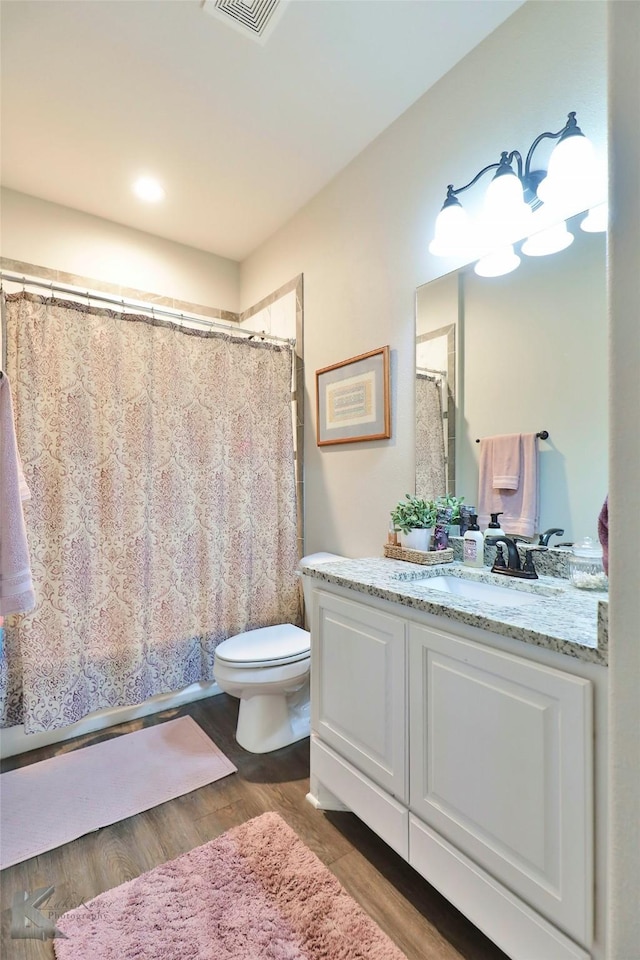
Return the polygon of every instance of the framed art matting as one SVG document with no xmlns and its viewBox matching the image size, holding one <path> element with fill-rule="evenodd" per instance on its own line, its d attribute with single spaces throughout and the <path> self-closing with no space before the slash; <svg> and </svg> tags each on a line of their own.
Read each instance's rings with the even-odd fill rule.
<svg viewBox="0 0 640 960">
<path fill-rule="evenodd" d="M 389 347 L 386 346 L 316 371 L 317 446 L 368 440 L 386 439 L 391 436 L 389 390 Z"/>
</svg>

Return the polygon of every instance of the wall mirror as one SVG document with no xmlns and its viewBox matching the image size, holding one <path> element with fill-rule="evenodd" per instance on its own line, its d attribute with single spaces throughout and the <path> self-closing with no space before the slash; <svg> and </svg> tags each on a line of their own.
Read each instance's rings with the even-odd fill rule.
<svg viewBox="0 0 640 960">
<path fill-rule="evenodd" d="M 608 488 L 608 395 L 606 289 L 606 234 L 580 231 L 580 215 L 567 223 L 576 240 L 565 251 L 545 257 L 523 257 L 518 270 L 497 278 L 479 278 L 470 266 L 419 287 L 416 296 L 416 493 L 429 498 L 447 489 L 471 504 L 477 504 L 479 438 L 498 434 L 549 431 L 549 439 L 539 441 L 540 531 L 555 526 L 565 528 L 564 541 L 596 536 L 597 517 Z"/>
</svg>

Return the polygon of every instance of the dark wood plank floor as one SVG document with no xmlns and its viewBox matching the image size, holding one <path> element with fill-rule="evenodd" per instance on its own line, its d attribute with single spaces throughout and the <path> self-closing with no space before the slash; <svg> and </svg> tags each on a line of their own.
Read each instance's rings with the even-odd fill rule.
<svg viewBox="0 0 640 960">
<path fill-rule="evenodd" d="M 57 915 L 117 885 L 218 836 L 227 829 L 267 810 L 277 811 L 338 878 L 343 885 L 405 953 L 408 960 L 507 960 L 506 956 L 352 814 L 318 812 L 305 799 L 309 786 L 308 739 L 268 755 L 251 755 L 238 746 L 234 737 L 238 700 L 222 695 L 7 760 L 2 764 L 2 772 L 184 714 L 191 715 L 238 767 L 238 773 L 20 864 L 2 871 L 2 955 L 5 960 L 53 960 L 52 942 L 10 939 L 10 909 L 14 891 L 30 891 L 53 883 L 55 891 L 47 905 Z"/>
</svg>

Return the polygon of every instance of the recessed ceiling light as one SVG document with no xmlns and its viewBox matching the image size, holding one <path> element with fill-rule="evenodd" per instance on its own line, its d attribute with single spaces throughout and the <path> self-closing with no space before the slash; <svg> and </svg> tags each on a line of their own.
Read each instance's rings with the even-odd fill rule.
<svg viewBox="0 0 640 960">
<path fill-rule="evenodd" d="M 164 189 L 156 179 L 146 176 L 137 179 L 132 188 L 135 194 L 141 199 L 147 202 L 153 203 L 158 202 L 164 199 L 166 195 Z"/>
</svg>

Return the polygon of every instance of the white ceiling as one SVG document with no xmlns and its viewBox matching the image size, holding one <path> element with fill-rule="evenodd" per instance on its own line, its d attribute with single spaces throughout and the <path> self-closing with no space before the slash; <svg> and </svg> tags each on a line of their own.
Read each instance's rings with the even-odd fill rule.
<svg viewBox="0 0 640 960">
<path fill-rule="evenodd" d="M 522 0 L 290 0 L 263 46 L 208 14 L 197 0 L 2 0 L 2 179 L 5 186 L 240 261 L 271 235 L 446 72 L 521 5 Z M 163 205 L 147 206 L 133 196 L 129 185 L 141 172 L 158 176 L 168 195 Z"/>
</svg>

